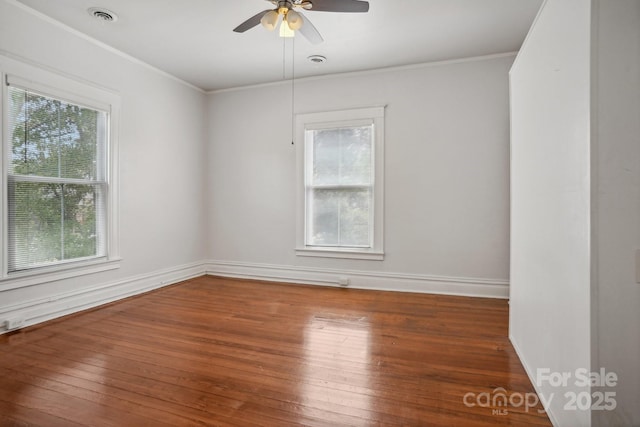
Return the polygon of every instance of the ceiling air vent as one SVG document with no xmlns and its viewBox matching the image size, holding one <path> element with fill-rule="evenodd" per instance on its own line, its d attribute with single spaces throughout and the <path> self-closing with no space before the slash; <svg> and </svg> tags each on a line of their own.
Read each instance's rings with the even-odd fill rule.
<svg viewBox="0 0 640 427">
<path fill-rule="evenodd" d="M 117 21 L 118 17 L 115 13 L 103 8 L 93 7 L 88 9 L 88 13 L 98 20 L 106 22 L 113 22 Z"/>
<path fill-rule="evenodd" d="M 307 58 L 311 63 L 316 64 L 321 64 L 326 62 L 327 61 L 326 57 L 325 57 L 321 55 L 312 55 Z"/>
</svg>

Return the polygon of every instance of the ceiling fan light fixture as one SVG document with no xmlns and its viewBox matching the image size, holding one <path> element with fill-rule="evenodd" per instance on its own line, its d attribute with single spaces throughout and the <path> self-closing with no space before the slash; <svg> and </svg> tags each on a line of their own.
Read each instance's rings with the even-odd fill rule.
<svg viewBox="0 0 640 427">
<path fill-rule="evenodd" d="M 289 10 L 287 14 L 286 15 L 286 20 L 290 29 L 295 31 L 301 28 L 304 22 L 302 16 L 297 12 L 293 10 Z"/>
<path fill-rule="evenodd" d="M 301 14 L 292 10 L 295 8 L 325 12 L 360 13 L 364 13 L 369 11 L 369 2 L 365 0 L 267 0 L 277 8 L 271 10 L 267 9 L 252 16 L 232 30 L 237 33 L 243 33 L 261 23 L 263 27 L 269 30 L 274 30 L 278 27 L 281 14 L 283 23 L 280 26 L 279 32 L 281 37 L 294 37 L 296 29 L 305 38 L 314 45 L 324 41 L 321 35 L 309 19 Z"/>
<path fill-rule="evenodd" d="M 295 33 L 290 27 L 286 19 L 283 19 L 280 25 L 279 34 L 280 37 L 287 38 L 295 37 Z"/>
<path fill-rule="evenodd" d="M 279 13 L 275 10 L 271 10 L 271 11 L 266 12 L 263 16 L 260 21 L 263 27 L 270 31 L 272 31 L 276 28 L 278 21 L 279 17 Z"/>
</svg>

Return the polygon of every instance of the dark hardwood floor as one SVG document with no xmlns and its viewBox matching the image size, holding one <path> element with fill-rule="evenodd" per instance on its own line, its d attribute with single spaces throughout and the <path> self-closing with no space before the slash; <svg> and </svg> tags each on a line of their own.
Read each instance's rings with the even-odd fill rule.
<svg viewBox="0 0 640 427">
<path fill-rule="evenodd" d="M 268 283 L 211 277 L 203 277 L 0 337 L 0 426 L 174 426 L 197 425 L 240 426 L 491 426 L 495 425 L 550 426 L 549 420 L 539 405 L 527 409 L 519 397 L 533 399 L 533 389 L 507 337 L 508 303 L 503 300 L 368 291 Z M 501 390 L 512 398 L 508 406 L 499 406 Z"/>
</svg>

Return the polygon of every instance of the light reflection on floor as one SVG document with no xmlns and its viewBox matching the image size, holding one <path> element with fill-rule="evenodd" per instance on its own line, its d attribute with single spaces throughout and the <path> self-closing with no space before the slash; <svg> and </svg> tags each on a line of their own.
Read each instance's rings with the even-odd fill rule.
<svg viewBox="0 0 640 427">
<path fill-rule="evenodd" d="M 304 329 L 304 356 L 307 362 L 302 383 L 302 402 L 305 406 L 330 410 L 340 406 L 345 407 L 344 413 L 348 413 L 357 419 L 361 419 L 364 425 L 369 417 L 372 404 L 370 392 L 371 366 L 371 336 L 370 325 L 366 317 L 356 318 L 334 314 L 324 314 L 311 317 Z M 333 421 L 340 420 L 337 414 Z"/>
</svg>

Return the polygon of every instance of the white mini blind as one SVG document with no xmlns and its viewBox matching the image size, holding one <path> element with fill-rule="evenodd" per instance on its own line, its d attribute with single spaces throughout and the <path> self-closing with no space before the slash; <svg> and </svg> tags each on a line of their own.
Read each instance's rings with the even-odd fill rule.
<svg viewBox="0 0 640 427">
<path fill-rule="evenodd" d="M 9 85 L 7 102 L 8 146 L 7 152 L 8 251 L 8 271 L 12 272 L 77 260 L 106 256 L 106 236 L 108 183 L 106 174 L 107 166 L 108 112 L 15 86 Z"/>
</svg>

